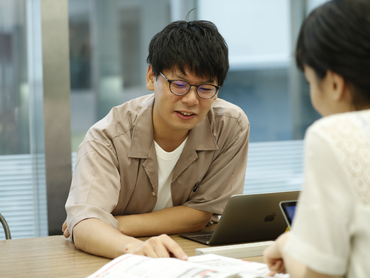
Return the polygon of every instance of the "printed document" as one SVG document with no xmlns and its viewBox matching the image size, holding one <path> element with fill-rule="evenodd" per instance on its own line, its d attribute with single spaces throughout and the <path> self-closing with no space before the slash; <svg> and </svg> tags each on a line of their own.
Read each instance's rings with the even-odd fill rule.
<svg viewBox="0 0 370 278">
<path fill-rule="evenodd" d="M 183 261 L 173 258 L 165 258 L 155 259 L 137 255 L 127 254 L 116 258 L 87 278 L 118 278 L 122 277 L 129 278 L 155 278 L 159 277 L 164 278 L 251 278 L 269 277 L 266 275 L 269 271 L 266 264 L 245 261 L 211 254 L 200 256 L 189 257 L 188 261 Z M 274 277 L 289 278 L 289 274 L 279 274 Z"/>
</svg>

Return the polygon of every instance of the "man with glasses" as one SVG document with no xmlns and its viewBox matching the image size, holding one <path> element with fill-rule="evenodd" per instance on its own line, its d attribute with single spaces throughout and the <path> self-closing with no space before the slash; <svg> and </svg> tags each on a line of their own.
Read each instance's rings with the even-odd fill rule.
<svg viewBox="0 0 370 278">
<path fill-rule="evenodd" d="M 70 193 L 66 204 L 67 220 L 63 227 L 64 235 L 72 237 L 77 248 L 98 255 L 113 258 L 125 253 L 131 253 L 154 257 L 165 257 L 172 256 L 186 260 L 186 254 L 173 240 L 164 234 L 174 234 L 202 230 L 207 224 L 216 223 L 231 195 L 242 193 L 247 160 L 249 125 L 247 117 L 239 107 L 216 97 L 226 77 L 229 66 L 227 45 L 214 24 L 207 21 L 178 21 L 170 24 L 154 36 L 149 46 L 148 67 L 146 78 L 147 89 L 155 93 L 137 98 L 112 109 L 107 116 L 91 128 L 79 148 Z M 155 236 L 144 242 L 133 237 Z"/>
</svg>

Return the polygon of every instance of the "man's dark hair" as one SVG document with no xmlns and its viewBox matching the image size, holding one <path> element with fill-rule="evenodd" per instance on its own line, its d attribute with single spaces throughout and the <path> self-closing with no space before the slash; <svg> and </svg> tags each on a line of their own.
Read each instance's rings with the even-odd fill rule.
<svg viewBox="0 0 370 278">
<path fill-rule="evenodd" d="M 312 11 L 301 27 L 296 48 L 296 62 L 298 67 L 303 71 L 305 65 L 313 68 L 318 79 L 323 79 L 329 69 L 343 77 L 352 90 L 353 102 L 356 108 L 362 105 L 370 103 L 370 0 L 334 0 L 325 3 Z"/>
<path fill-rule="evenodd" d="M 196 76 L 209 78 L 211 80 L 217 80 L 219 86 L 222 86 L 227 74 L 229 68 L 228 55 L 228 48 L 224 39 L 218 31 L 217 27 L 212 22 L 201 20 L 197 21 L 179 21 L 173 22 L 168 25 L 160 32 L 155 35 L 152 39 L 149 46 L 149 54 L 147 58 L 147 63 L 151 65 L 156 78 L 163 69 L 172 69 L 176 68 L 184 74 L 187 68 L 195 73 Z"/>
</svg>

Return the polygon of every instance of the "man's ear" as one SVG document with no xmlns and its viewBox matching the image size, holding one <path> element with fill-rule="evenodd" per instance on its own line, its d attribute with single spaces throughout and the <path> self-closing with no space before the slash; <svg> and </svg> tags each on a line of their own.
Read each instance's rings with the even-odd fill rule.
<svg viewBox="0 0 370 278">
<path fill-rule="evenodd" d="M 146 79 L 146 86 L 148 90 L 153 91 L 154 91 L 154 82 L 156 77 L 155 76 L 152 70 L 152 66 L 150 65 L 149 65 L 147 70 Z"/>
</svg>

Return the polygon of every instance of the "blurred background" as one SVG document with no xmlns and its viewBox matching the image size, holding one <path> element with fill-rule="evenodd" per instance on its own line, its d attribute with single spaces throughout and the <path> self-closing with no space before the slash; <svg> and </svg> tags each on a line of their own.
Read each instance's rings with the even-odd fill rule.
<svg viewBox="0 0 370 278">
<path fill-rule="evenodd" d="M 145 87 L 146 61 L 150 39 L 172 21 L 205 19 L 215 23 L 229 46 L 230 69 L 227 79 L 219 93 L 219 97 L 238 105 L 245 111 L 251 123 L 250 148 L 244 194 L 293 190 L 299 190 L 303 184 L 302 165 L 303 138 L 307 127 L 320 117 L 310 104 L 308 86 L 302 74 L 295 68 L 294 47 L 302 20 L 315 7 L 325 2 L 321 0 L 155 0 L 60 0 L 56 5 L 44 0 L 0 0 L 0 212 L 8 221 L 13 238 L 17 238 L 61 234 L 61 225 L 65 216 L 64 205 L 68 192 L 77 149 L 89 127 L 106 115 L 112 107 L 134 98 L 150 93 Z M 0 228 L 0 239 L 5 237 Z"/>
</svg>

